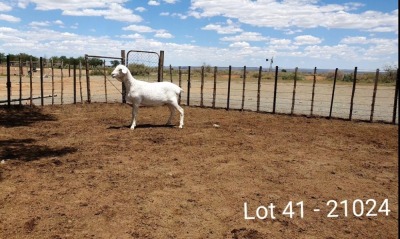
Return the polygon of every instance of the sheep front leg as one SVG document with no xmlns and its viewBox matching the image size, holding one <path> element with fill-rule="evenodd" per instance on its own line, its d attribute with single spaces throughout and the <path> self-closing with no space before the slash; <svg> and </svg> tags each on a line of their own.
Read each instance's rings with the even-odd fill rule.
<svg viewBox="0 0 400 239">
<path fill-rule="evenodd" d="M 138 105 L 133 104 L 132 107 L 132 123 L 130 129 L 133 130 L 134 130 L 134 129 L 136 126 L 136 119 L 138 112 L 138 107 L 139 109 Z"/>
</svg>

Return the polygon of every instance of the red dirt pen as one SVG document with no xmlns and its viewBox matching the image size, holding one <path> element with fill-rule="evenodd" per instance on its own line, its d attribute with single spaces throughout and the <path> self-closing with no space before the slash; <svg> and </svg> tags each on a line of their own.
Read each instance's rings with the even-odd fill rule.
<svg viewBox="0 0 400 239">
<path fill-rule="evenodd" d="M 125 104 L 87 104 L 35 107 L 0 107 L 0 238 L 228 238 L 398 238 L 398 206 L 398 130 L 396 125 L 313 118 L 189 107 L 185 107 L 185 128 L 166 127 L 161 120 L 168 117 L 168 108 L 141 108 L 138 127 L 133 131 L 129 130 L 131 108 Z"/>
</svg>

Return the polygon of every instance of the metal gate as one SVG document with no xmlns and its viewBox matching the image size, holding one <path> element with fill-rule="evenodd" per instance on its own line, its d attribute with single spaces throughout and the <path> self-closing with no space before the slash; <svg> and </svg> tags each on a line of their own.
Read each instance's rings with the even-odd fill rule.
<svg viewBox="0 0 400 239">
<path fill-rule="evenodd" d="M 130 50 L 127 54 L 126 65 L 130 70 L 133 76 L 137 79 L 146 81 L 151 82 L 156 81 L 160 82 L 163 81 L 163 71 L 164 55 L 164 51 L 160 51 L 160 53 L 148 51 Z"/>
</svg>

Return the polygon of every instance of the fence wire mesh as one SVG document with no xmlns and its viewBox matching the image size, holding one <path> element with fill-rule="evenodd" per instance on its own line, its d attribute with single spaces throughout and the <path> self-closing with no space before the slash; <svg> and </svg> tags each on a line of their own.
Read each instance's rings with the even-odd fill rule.
<svg viewBox="0 0 400 239">
<path fill-rule="evenodd" d="M 160 56 L 157 52 L 141 51 L 132 51 L 127 52 L 127 61 L 126 59 L 127 66 L 130 70 L 132 74 L 136 79 L 151 82 L 159 81 L 159 70 Z"/>
</svg>

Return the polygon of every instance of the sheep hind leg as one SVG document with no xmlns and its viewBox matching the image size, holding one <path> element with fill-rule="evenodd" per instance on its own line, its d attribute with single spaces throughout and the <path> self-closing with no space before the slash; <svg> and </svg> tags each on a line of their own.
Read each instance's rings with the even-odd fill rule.
<svg viewBox="0 0 400 239">
<path fill-rule="evenodd" d="M 132 105 L 132 123 L 130 129 L 133 130 L 134 130 L 134 129 L 136 126 L 136 119 L 138 112 L 138 106 L 136 105 Z"/>
<path fill-rule="evenodd" d="M 168 120 L 166 124 L 167 125 L 172 125 L 172 122 L 175 111 L 175 107 L 172 105 L 169 104 L 167 105 L 170 111 L 170 115 Z"/>
<path fill-rule="evenodd" d="M 184 122 L 184 111 L 182 107 L 180 106 L 179 105 L 176 101 L 173 105 L 175 108 L 176 109 L 179 111 L 180 115 L 180 121 L 179 128 L 183 128 Z"/>
</svg>

